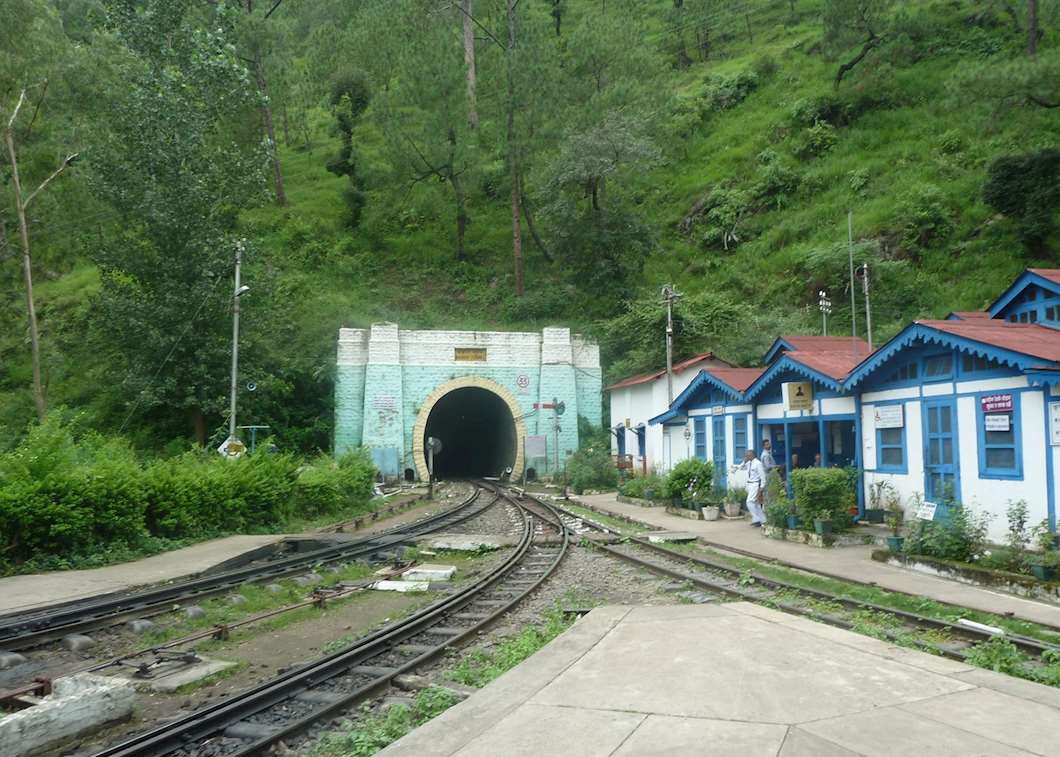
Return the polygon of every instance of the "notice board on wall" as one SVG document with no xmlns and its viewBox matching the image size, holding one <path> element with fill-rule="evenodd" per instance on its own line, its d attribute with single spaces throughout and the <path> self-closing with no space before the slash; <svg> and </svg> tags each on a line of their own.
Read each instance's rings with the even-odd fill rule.
<svg viewBox="0 0 1060 757">
<path fill-rule="evenodd" d="M 1060 402 L 1051 402 L 1049 405 L 1050 431 L 1050 444 L 1053 446 L 1060 446 Z"/>
<path fill-rule="evenodd" d="M 904 425 L 904 405 L 900 404 L 892 405 L 876 406 L 874 413 L 875 426 L 877 429 L 896 428 L 902 428 Z"/>
</svg>

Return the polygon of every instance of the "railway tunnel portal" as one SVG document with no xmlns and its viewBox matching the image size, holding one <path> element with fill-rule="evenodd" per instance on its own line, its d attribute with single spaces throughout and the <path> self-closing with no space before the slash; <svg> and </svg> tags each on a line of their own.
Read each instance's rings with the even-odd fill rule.
<svg viewBox="0 0 1060 757">
<path fill-rule="evenodd" d="M 578 416 L 597 426 L 601 424 L 601 375 L 598 346 L 564 328 L 548 328 L 535 332 L 408 331 L 386 322 L 366 329 L 340 329 L 336 381 L 335 454 L 364 446 L 385 476 L 424 480 L 428 477 L 426 443 L 431 435 L 443 441 L 443 451 L 434 459 L 438 477 L 496 476 L 510 467 L 514 479 L 530 467 L 538 474 L 553 473 L 558 455 L 560 469 L 578 446 Z M 557 419 L 551 405 L 561 400 L 568 411 Z"/>
</svg>

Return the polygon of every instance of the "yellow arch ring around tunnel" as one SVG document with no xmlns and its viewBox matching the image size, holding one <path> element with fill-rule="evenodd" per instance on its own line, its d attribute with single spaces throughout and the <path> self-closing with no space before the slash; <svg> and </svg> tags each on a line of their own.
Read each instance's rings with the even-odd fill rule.
<svg viewBox="0 0 1060 757">
<path fill-rule="evenodd" d="M 473 387 L 486 390 L 496 395 L 507 405 L 514 422 L 516 437 L 516 450 L 511 479 L 521 478 L 524 464 L 524 442 L 526 430 L 521 407 L 516 397 L 504 386 L 488 378 L 477 376 L 464 376 L 447 382 L 438 386 L 430 393 L 421 406 L 413 430 L 412 450 L 417 473 L 420 480 L 426 481 L 429 477 L 424 448 L 424 437 L 428 420 L 434 407 L 444 396 L 458 389 Z"/>
</svg>

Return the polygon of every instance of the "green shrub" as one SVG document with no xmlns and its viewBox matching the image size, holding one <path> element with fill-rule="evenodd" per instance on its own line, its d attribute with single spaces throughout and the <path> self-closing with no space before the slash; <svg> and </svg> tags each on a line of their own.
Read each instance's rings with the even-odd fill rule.
<svg viewBox="0 0 1060 757">
<path fill-rule="evenodd" d="M 897 222 L 901 232 L 902 245 L 906 248 L 919 248 L 927 245 L 935 240 L 947 237 L 953 229 L 951 214 L 941 190 L 934 185 L 924 184 L 905 193 L 899 198 Z"/>
<path fill-rule="evenodd" d="M 792 485 L 795 507 L 804 525 L 812 528 L 814 518 L 822 518 L 832 520 L 835 525 L 842 527 L 849 521 L 848 509 L 851 495 L 849 476 L 845 470 L 834 468 L 804 468 L 791 471 Z"/>
<path fill-rule="evenodd" d="M 986 512 L 975 516 L 968 508 L 955 504 L 950 506 L 948 518 L 933 521 L 915 520 L 907 535 L 903 550 L 910 554 L 970 563 L 981 554 L 986 543 L 987 529 L 990 517 Z"/>
<path fill-rule="evenodd" d="M 1018 233 L 1031 251 L 1038 253 L 1045 253 L 1046 241 L 1054 231 L 1056 214 L 1060 206 L 1060 149 L 1047 148 L 1033 153 L 998 157 L 990 164 L 983 192 L 984 200 L 993 208 L 1015 222 Z"/>
<path fill-rule="evenodd" d="M 708 78 L 704 96 L 708 110 L 721 111 L 733 108 L 749 96 L 758 87 L 758 76 L 752 71 L 745 70 L 728 74 L 718 74 Z"/>
<path fill-rule="evenodd" d="M 375 470 L 366 453 L 360 451 L 348 453 L 336 460 L 325 455 L 321 456 L 310 465 L 303 467 L 298 476 L 295 489 L 294 510 L 298 516 L 311 517 L 361 510 L 370 501 L 375 474 Z"/>
<path fill-rule="evenodd" d="M 634 476 L 622 484 L 619 489 L 622 494 L 629 497 L 642 498 L 646 497 L 650 491 L 654 497 L 660 497 L 664 495 L 666 483 L 665 479 L 657 474 L 652 473 L 646 476 Z"/>
<path fill-rule="evenodd" d="M 790 501 L 785 497 L 781 497 L 767 504 L 765 511 L 767 525 L 782 529 L 787 527 L 787 517 L 794 512 Z"/>
<path fill-rule="evenodd" d="M 568 461 L 566 472 L 568 482 L 576 494 L 580 494 L 589 489 L 612 489 L 616 487 L 618 482 L 618 475 L 617 470 L 608 452 L 604 448 L 588 447 L 579 450 L 572 455 Z"/>
<path fill-rule="evenodd" d="M 839 142 L 835 127 L 826 121 L 817 121 L 811 126 L 806 128 L 793 139 L 793 154 L 802 159 L 807 159 L 824 154 L 833 148 Z"/>
<path fill-rule="evenodd" d="M 691 499 L 695 496 L 703 497 L 710 491 L 713 477 L 713 464 L 709 461 L 704 461 L 697 458 L 689 458 L 678 463 L 671 471 L 666 481 L 666 495 L 671 498 L 678 497 L 685 499 Z"/>
</svg>

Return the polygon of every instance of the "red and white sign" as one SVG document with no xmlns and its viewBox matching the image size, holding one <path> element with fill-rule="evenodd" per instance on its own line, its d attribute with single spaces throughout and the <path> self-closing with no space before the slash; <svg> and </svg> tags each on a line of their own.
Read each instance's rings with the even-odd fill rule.
<svg viewBox="0 0 1060 757">
<path fill-rule="evenodd" d="M 1011 412 L 1013 409 L 1013 395 L 1010 393 L 985 395 L 980 398 L 982 413 L 992 413 Z"/>
</svg>

